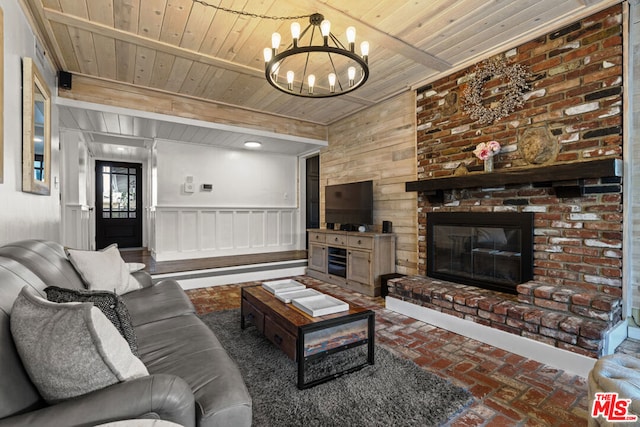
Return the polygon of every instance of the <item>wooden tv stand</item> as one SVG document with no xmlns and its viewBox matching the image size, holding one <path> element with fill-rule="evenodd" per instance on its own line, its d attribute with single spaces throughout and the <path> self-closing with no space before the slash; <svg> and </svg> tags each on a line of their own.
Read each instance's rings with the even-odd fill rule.
<svg viewBox="0 0 640 427">
<path fill-rule="evenodd" d="M 385 234 L 365 232 L 353 232 L 324 229 L 308 229 L 308 260 L 307 275 L 331 283 L 371 296 L 379 296 L 381 288 L 380 275 L 395 273 L 395 235 L 390 233 Z"/>
</svg>

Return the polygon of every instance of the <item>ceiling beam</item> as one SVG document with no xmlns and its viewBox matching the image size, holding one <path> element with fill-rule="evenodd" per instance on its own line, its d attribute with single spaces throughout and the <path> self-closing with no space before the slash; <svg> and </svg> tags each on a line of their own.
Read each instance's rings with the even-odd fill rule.
<svg viewBox="0 0 640 427">
<path fill-rule="evenodd" d="M 415 62 L 440 72 L 444 72 L 451 69 L 453 65 L 446 61 L 417 48 L 390 34 L 380 30 L 353 16 L 320 0 L 313 0 L 321 13 L 331 12 L 340 14 L 356 22 L 362 27 L 366 28 L 374 37 L 369 41 L 403 56 Z"/>
</svg>

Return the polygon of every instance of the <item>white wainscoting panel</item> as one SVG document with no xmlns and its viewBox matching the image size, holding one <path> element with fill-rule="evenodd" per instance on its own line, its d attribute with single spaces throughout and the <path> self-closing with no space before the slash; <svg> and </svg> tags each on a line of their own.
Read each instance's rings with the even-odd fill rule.
<svg viewBox="0 0 640 427">
<path fill-rule="evenodd" d="M 299 249 L 299 209 L 295 207 L 220 208 L 205 207 L 155 206 L 155 228 L 151 242 L 157 242 L 152 252 L 156 261 L 161 261 L 271 252 L 294 250 Z"/>
<path fill-rule="evenodd" d="M 91 217 L 90 213 L 89 206 L 77 204 L 65 204 L 64 221 L 64 239 L 63 244 L 71 248 L 88 250 L 91 249 L 90 240 L 90 221 Z"/>
</svg>

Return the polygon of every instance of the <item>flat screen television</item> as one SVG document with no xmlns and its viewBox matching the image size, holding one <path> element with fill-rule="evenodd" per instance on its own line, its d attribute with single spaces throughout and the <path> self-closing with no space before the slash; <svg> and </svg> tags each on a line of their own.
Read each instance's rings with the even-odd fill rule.
<svg viewBox="0 0 640 427">
<path fill-rule="evenodd" d="M 335 223 L 353 225 L 369 225 L 373 223 L 373 181 L 364 181 L 342 184 L 325 186 L 325 223 Z"/>
</svg>

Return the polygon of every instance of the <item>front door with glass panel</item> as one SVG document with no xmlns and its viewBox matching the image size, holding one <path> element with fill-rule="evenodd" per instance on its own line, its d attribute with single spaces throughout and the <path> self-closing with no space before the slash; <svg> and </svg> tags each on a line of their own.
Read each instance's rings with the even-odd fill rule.
<svg viewBox="0 0 640 427">
<path fill-rule="evenodd" d="M 119 248 L 142 247 L 142 183 L 141 176 L 142 164 L 116 162 L 96 161 L 96 241 L 97 249 L 101 249 L 113 243 L 117 243 Z"/>
</svg>

